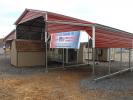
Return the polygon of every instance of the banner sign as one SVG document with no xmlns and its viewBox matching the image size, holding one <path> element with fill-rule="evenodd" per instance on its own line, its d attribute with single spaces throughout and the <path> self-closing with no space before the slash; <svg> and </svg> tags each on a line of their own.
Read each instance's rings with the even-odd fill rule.
<svg viewBox="0 0 133 100">
<path fill-rule="evenodd" d="M 50 48 L 77 48 L 78 49 L 80 45 L 80 31 L 73 31 L 71 32 L 65 32 L 55 33 L 51 34 Z"/>
</svg>

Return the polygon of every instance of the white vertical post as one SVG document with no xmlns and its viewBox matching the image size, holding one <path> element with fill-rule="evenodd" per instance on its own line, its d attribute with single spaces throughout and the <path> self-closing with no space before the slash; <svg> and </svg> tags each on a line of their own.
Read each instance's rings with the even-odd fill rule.
<svg viewBox="0 0 133 100">
<path fill-rule="evenodd" d="M 45 71 L 47 74 L 48 72 L 47 59 L 47 35 L 48 33 L 47 30 L 48 32 L 47 27 L 48 29 L 47 24 L 47 18 L 48 20 L 47 16 L 47 12 L 45 15 L 45 68 L 46 66 Z"/>
<path fill-rule="evenodd" d="M 129 47 L 129 68 L 131 68 L 131 49 Z"/>
<path fill-rule="evenodd" d="M 95 26 L 93 24 L 92 29 L 92 42 L 93 54 L 93 72 L 92 72 L 94 76 L 95 72 Z"/>
<path fill-rule="evenodd" d="M 92 62 L 93 60 L 93 48 L 91 48 L 91 55 L 92 53 L 91 57 Z"/>
<path fill-rule="evenodd" d="M 121 47 L 120 54 L 120 68 L 122 65 L 122 49 Z"/>
<path fill-rule="evenodd" d="M 92 29 L 92 43 L 93 41 L 92 46 L 94 49 L 95 47 L 95 26 L 93 24 Z"/>
<path fill-rule="evenodd" d="M 62 54 L 63 52 L 62 56 L 63 55 L 62 57 L 63 61 L 62 65 L 63 63 L 63 69 L 64 67 L 64 47 L 63 50 Z"/>
<path fill-rule="evenodd" d="M 89 63 L 89 34 L 88 36 L 88 65 Z"/>
<path fill-rule="evenodd" d="M 109 47 L 109 67 L 108 72 L 110 75 L 111 71 L 111 51 Z"/>
<path fill-rule="evenodd" d="M 133 59 L 133 38 L 132 41 L 132 47 L 130 52 L 131 52 L 130 56 L 131 54 L 131 62 Z M 133 70 L 132 68 L 131 71 Z M 133 66 L 132 64 L 131 66 Z"/>
<path fill-rule="evenodd" d="M 93 60 L 93 70 L 92 68 L 93 71 L 92 72 L 94 76 L 95 72 L 95 48 L 92 48 Z"/>
</svg>

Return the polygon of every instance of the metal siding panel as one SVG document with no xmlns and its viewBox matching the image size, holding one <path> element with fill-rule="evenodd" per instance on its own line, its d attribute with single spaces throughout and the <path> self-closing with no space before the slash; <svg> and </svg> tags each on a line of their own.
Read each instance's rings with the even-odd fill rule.
<svg viewBox="0 0 133 100">
<path fill-rule="evenodd" d="M 124 36 L 120 36 L 112 34 L 109 34 L 109 32 L 103 33 L 101 33 L 101 30 L 100 32 L 96 32 L 96 47 L 99 48 L 131 48 L 132 46 L 132 39 L 131 38 L 133 37 L 128 38 Z"/>
<path fill-rule="evenodd" d="M 72 18 L 65 16 L 57 15 L 59 16 L 53 15 L 52 15 L 48 13 L 48 20 L 51 21 L 57 21 L 70 22 L 80 23 L 85 24 L 93 24 L 90 22 L 86 21 L 74 18 Z"/>
<path fill-rule="evenodd" d="M 48 30 L 49 33 L 55 33 L 62 32 L 75 31 L 79 31 L 84 29 L 79 28 L 81 29 L 73 28 L 65 28 L 63 29 L 58 29 L 52 30 Z"/>
<path fill-rule="evenodd" d="M 96 33 L 97 32 L 104 34 L 113 35 L 117 36 L 122 37 L 132 38 L 133 40 L 133 34 L 128 34 L 123 32 L 119 33 L 121 32 L 116 32 L 103 29 L 98 29 L 100 28 L 96 29 Z"/>
<path fill-rule="evenodd" d="M 71 25 L 61 24 L 48 24 L 48 28 L 49 26 L 48 31 L 49 33 L 62 32 L 70 31 L 74 31 L 85 30 L 86 27 L 78 26 Z"/>
</svg>

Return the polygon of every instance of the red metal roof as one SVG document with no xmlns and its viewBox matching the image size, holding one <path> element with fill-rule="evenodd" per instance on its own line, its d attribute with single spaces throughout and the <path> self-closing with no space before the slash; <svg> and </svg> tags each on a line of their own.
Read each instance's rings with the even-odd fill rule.
<svg viewBox="0 0 133 100">
<path fill-rule="evenodd" d="M 70 31 L 85 30 L 91 37 L 92 35 L 92 29 L 90 25 L 95 25 L 96 27 L 95 46 L 97 48 L 131 48 L 132 46 L 132 44 L 133 34 L 120 30 L 106 26 L 105 26 L 98 24 L 90 22 L 75 18 L 54 13 L 45 11 L 35 10 L 30 9 L 26 9 L 23 13 L 18 19 L 15 23 L 17 25 L 33 19 L 37 18 L 41 16 L 44 17 L 44 21 L 45 19 L 45 14 L 47 13 L 48 28 L 48 32 L 51 33 L 63 32 Z M 50 21 L 61 22 L 67 22 L 67 24 L 59 23 L 49 23 Z M 73 23 L 74 24 L 69 24 L 69 23 Z M 80 25 L 81 24 L 83 25 Z"/>
<path fill-rule="evenodd" d="M 55 13 L 46 11 L 35 10 L 31 9 L 25 9 L 25 10 L 22 14 L 17 20 L 15 23 L 15 25 L 22 23 L 27 21 L 38 17 L 43 16 L 45 17 L 46 12 L 47 14 L 49 22 L 50 21 L 56 21 L 59 20 L 57 21 L 73 22 L 78 23 L 91 24 L 95 24 L 91 22 L 90 22 L 75 18 L 67 16 L 60 14 Z"/>
<path fill-rule="evenodd" d="M 109 47 L 118 48 L 132 48 L 133 40 L 132 42 L 133 38 L 133 34 L 131 33 L 126 32 L 124 31 L 109 27 L 101 25 L 96 25 L 96 38 L 95 43 L 96 41 L 96 47 L 98 48 L 102 47 L 103 48 L 111 48 Z"/>
<path fill-rule="evenodd" d="M 5 42 L 8 41 L 15 39 L 15 35 L 16 35 L 15 29 L 11 31 L 4 39 Z"/>
</svg>

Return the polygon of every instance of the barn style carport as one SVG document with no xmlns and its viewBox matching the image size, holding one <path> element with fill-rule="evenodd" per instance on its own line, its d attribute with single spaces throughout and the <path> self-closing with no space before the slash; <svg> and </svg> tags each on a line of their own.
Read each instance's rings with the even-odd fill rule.
<svg viewBox="0 0 133 100">
<path fill-rule="evenodd" d="M 86 31 L 91 38 L 92 40 L 93 58 L 93 75 L 95 72 L 95 48 L 129 48 L 129 56 L 131 53 L 130 51 L 133 45 L 133 41 L 132 43 L 133 38 L 133 34 L 131 33 L 120 30 L 110 27 L 95 23 L 86 21 L 71 17 L 62 15 L 60 14 L 44 11 L 30 9 L 26 9 L 18 19 L 15 23 L 16 27 L 16 39 L 34 39 L 39 40 L 39 38 L 42 42 L 41 43 L 43 46 L 45 50 L 45 62 L 46 72 L 48 71 L 47 58 L 47 54 L 48 42 L 50 39 L 50 34 L 53 33 L 65 32 L 72 31 L 77 31 L 82 30 Z M 115 73 L 110 73 L 110 65 L 111 61 L 109 59 L 109 75 L 102 77 L 102 78 L 110 76 L 121 72 L 126 71 L 131 69 L 130 62 L 131 62 L 130 55 L 129 58 L 129 68 L 127 69 L 121 70 Z M 31 35 L 27 35 L 28 32 Z M 97 79 L 101 79 L 101 76 L 100 78 Z M 89 45 L 89 40 L 88 43 Z M 121 59 L 122 61 L 122 56 Z"/>
</svg>

